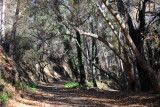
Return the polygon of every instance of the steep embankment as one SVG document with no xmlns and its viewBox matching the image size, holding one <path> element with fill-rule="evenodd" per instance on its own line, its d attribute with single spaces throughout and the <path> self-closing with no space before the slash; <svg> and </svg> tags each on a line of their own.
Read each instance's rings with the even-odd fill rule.
<svg viewBox="0 0 160 107">
<path fill-rule="evenodd" d="M 14 61 L 9 57 L 8 56 L 3 49 L 1 45 L 0 47 L 0 72 L 1 76 L 4 80 L 9 82 L 13 84 L 14 84 L 19 81 L 29 84 L 45 82 L 55 82 L 53 81 L 58 80 L 66 78 L 72 78 L 72 76 L 70 68 L 69 68 L 67 63 L 65 62 L 59 63 L 61 64 L 56 63 L 56 61 L 51 61 L 45 62 L 45 61 L 41 63 L 33 64 L 29 62 L 31 62 L 23 61 L 24 60 L 16 62 Z"/>
<path fill-rule="evenodd" d="M 15 92 L 15 87 L 12 86 L 15 85 L 16 81 L 19 81 L 17 80 L 18 78 L 16 76 L 17 71 L 15 67 L 16 67 L 16 65 L 14 61 L 6 55 L 1 45 L 0 48 L 0 105 L 4 105 L 6 102 L 7 104 L 8 98 L 13 98 L 15 96 L 16 90 Z"/>
<path fill-rule="evenodd" d="M 20 95 L 19 92 L 20 91 L 22 91 L 25 85 L 29 85 L 43 83 L 45 82 L 52 83 L 56 80 L 59 80 L 64 78 L 65 74 L 69 74 L 69 72 L 71 72 L 65 64 L 60 65 L 56 65 L 58 64 L 52 62 L 43 68 L 43 71 L 38 70 L 40 69 L 39 66 L 33 65 L 29 63 L 24 61 L 18 62 L 16 62 L 9 57 L 4 51 L 2 46 L 0 46 L 0 106 L 2 103 L 6 103 L 8 100 L 8 98 L 11 98 L 15 96 L 18 97 L 17 95 L 21 96 L 21 92 L 20 92 Z"/>
<path fill-rule="evenodd" d="M 4 80 L 9 82 L 13 84 L 15 84 L 16 78 L 17 80 L 16 73 L 17 73 L 16 66 L 15 62 L 10 58 L 7 56 L 2 47 L 1 45 L 0 48 L 0 72 L 1 76 Z"/>
</svg>

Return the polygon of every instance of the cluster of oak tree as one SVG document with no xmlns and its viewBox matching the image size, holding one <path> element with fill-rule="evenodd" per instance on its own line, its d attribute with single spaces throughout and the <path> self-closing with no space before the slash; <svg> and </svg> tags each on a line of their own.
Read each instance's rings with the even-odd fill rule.
<svg viewBox="0 0 160 107">
<path fill-rule="evenodd" d="M 104 77 L 113 80 L 122 91 L 148 91 L 153 90 L 160 91 L 160 16 L 159 0 L 86 0 L 12 0 L 12 2 L 8 2 L 7 0 L 1 0 L 1 44 L 5 50 L 17 63 L 22 62 L 26 62 L 33 65 L 39 64 L 41 69 L 39 70 L 43 73 L 44 68 L 48 65 L 49 61 L 53 62 L 60 65 L 64 62 L 68 64 L 74 78 L 77 81 L 82 85 L 86 87 L 87 81 L 93 81 L 95 88 L 97 85 L 96 80 L 102 81 Z"/>
</svg>

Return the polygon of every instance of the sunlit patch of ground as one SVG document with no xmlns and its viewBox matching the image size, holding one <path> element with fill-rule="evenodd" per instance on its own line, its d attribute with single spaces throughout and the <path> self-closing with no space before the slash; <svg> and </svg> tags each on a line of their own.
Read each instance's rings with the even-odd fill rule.
<svg viewBox="0 0 160 107">
<path fill-rule="evenodd" d="M 19 97 L 9 103 L 16 104 L 12 106 L 14 107 L 60 107 L 81 106 L 86 106 L 105 107 L 120 107 L 118 106 L 126 107 L 130 106 L 131 107 L 158 107 L 160 104 L 160 94 L 154 93 L 153 92 L 147 93 L 141 93 L 137 94 L 133 93 L 128 94 L 126 93 L 121 93 L 117 91 L 105 90 L 102 91 L 104 92 L 98 92 L 95 90 L 82 90 L 78 89 L 64 88 L 65 81 L 61 81 L 63 82 L 56 82 L 52 84 L 44 84 L 39 86 L 37 91 L 35 93 L 31 93 L 26 91 L 23 95 L 23 98 Z"/>
</svg>

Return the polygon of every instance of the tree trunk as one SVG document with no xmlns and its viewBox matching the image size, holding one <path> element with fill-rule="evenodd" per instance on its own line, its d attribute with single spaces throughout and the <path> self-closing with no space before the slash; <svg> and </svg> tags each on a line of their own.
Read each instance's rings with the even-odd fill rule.
<svg viewBox="0 0 160 107">
<path fill-rule="evenodd" d="M 2 5 L 1 9 L 2 7 L 1 16 L 1 25 L 2 33 L 1 31 L 2 35 L 1 40 L 3 48 L 4 48 L 5 38 L 5 8 L 6 8 L 5 4 L 5 0 L 2 0 Z"/>
<path fill-rule="evenodd" d="M 128 33 L 123 26 L 120 19 L 119 18 L 110 8 L 108 4 L 107 4 L 105 0 L 102 0 L 106 7 L 118 23 L 125 38 L 128 44 L 131 48 L 133 52 L 140 67 L 144 70 L 145 74 L 147 74 L 149 78 L 150 79 L 154 90 L 155 90 L 159 91 L 160 89 L 160 84 L 158 84 L 157 76 L 155 72 L 151 66 L 147 63 L 138 50 L 137 47 L 133 41 L 131 37 L 131 34 L 134 34 L 137 32 L 133 32 L 131 33 L 131 31 L 134 31 L 134 27 L 132 21 L 132 20 L 127 10 L 124 5 L 123 1 L 121 0 L 117 0 L 119 1 L 123 2 L 122 3 L 121 9 L 122 7 L 124 11 L 123 10 L 125 17 L 125 19 L 129 27 L 129 35 Z M 145 10 L 145 4 L 147 0 L 145 0 L 143 4 L 143 6 Z M 141 24 L 144 24 L 144 22 L 141 22 Z M 146 12 L 144 10 L 142 12 Z M 141 29 L 143 30 L 143 26 Z M 139 36 L 141 35 L 137 35 L 135 36 Z"/>
<path fill-rule="evenodd" d="M 14 44 L 16 34 L 17 24 L 19 16 L 20 6 L 20 2 L 22 1 L 18 0 L 17 1 L 17 5 L 16 9 L 15 18 L 12 28 L 11 35 L 11 40 L 9 50 L 9 55 L 13 58 L 14 58 L 14 54 L 15 42 Z"/>
<path fill-rule="evenodd" d="M 128 20 L 129 32 L 130 35 L 132 39 L 140 54 L 141 55 L 144 55 L 143 43 L 144 42 L 143 37 L 144 36 L 140 34 L 143 33 L 145 30 L 145 26 L 144 28 L 145 24 L 145 11 L 143 10 L 141 10 L 139 14 L 140 24 L 140 25 L 139 29 L 135 30 L 132 26 L 131 28 L 131 20 Z M 141 90 L 143 91 L 147 91 L 151 90 L 153 86 L 150 79 L 148 74 L 146 74 L 145 69 L 139 64 L 137 64 L 137 68 L 140 79 L 141 86 Z M 143 58 L 144 60 L 145 58 L 146 57 L 142 56 Z M 153 78 L 155 78 L 154 76 Z"/>
<path fill-rule="evenodd" d="M 78 67 L 80 71 L 80 83 L 79 81 L 80 85 L 85 86 L 86 84 L 86 76 L 84 70 L 84 66 L 82 60 L 82 55 L 81 50 L 79 46 L 77 46 L 77 51 L 78 63 Z M 77 40 L 80 46 L 82 45 L 81 41 L 80 34 L 79 32 L 76 32 L 77 38 Z"/>
<path fill-rule="evenodd" d="M 92 38 L 92 56 L 91 54 L 92 62 L 96 61 L 95 60 L 96 56 L 97 53 L 96 52 L 96 40 Z M 96 71 L 93 66 L 91 62 L 91 68 L 92 76 L 92 80 L 95 88 L 96 86 L 97 88 L 96 77 L 95 79 L 96 73 Z M 94 33 L 95 33 L 94 26 L 93 27 L 93 22 L 90 23 L 91 28 L 91 32 Z"/>
<path fill-rule="evenodd" d="M 91 62 L 91 66 L 92 76 L 92 80 L 95 88 L 96 87 L 97 87 L 96 79 L 95 78 L 96 70 L 94 70 L 94 68 Z M 94 62 L 96 53 L 95 48 L 96 48 L 95 45 L 95 41 L 96 43 L 95 39 L 92 39 L 92 62 Z"/>
<path fill-rule="evenodd" d="M 90 80 L 89 76 L 90 78 L 90 72 L 89 74 L 90 69 L 90 65 L 89 62 L 85 56 L 85 63 L 84 63 L 86 75 L 86 80 L 89 81 Z M 86 40 L 86 37 L 83 37 L 83 42 L 84 48 L 84 52 L 88 58 L 89 57 L 89 53 L 88 50 L 89 52 L 87 42 Z"/>
<path fill-rule="evenodd" d="M 135 83 L 134 72 L 133 65 L 132 64 L 128 64 L 128 69 L 127 67 L 128 71 L 128 91 L 135 91 Z"/>
<path fill-rule="evenodd" d="M 96 49 L 95 51 L 96 51 L 95 53 L 96 59 L 95 58 L 96 62 L 97 65 L 101 63 L 100 62 L 98 55 L 99 50 L 98 45 L 99 47 L 99 42 L 97 40 L 95 45 Z M 96 67 L 97 77 L 98 81 L 102 82 L 101 73 L 100 72 Z"/>
</svg>

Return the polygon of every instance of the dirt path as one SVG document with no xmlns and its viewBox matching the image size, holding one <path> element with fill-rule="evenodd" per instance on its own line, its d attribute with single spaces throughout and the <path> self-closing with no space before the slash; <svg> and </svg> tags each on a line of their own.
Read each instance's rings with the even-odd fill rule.
<svg viewBox="0 0 160 107">
<path fill-rule="evenodd" d="M 84 90 L 72 89 L 64 88 L 64 83 L 65 85 L 66 81 L 62 81 L 60 82 L 56 82 L 52 84 L 44 84 L 38 87 L 38 89 L 36 93 L 25 92 L 25 93 L 22 97 L 24 98 L 18 99 L 17 97 L 17 101 L 16 105 L 11 105 L 14 107 L 14 106 L 17 107 L 73 107 L 73 106 L 77 107 L 81 106 L 86 107 L 90 106 L 95 107 L 104 107 L 129 106 L 133 107 L 137 106 L 139 107 L 143 106 L 144 107 L 144 105 L 148 107 L 158 107 L 160 103 L 160 95 L 158 94 L 147 94 L 143 93 L 136 95 L 134 93 L 132 94 L 124 94 L 114 91 L 110 91 L 98 92 L 94 90 Z"/>
</svg>

